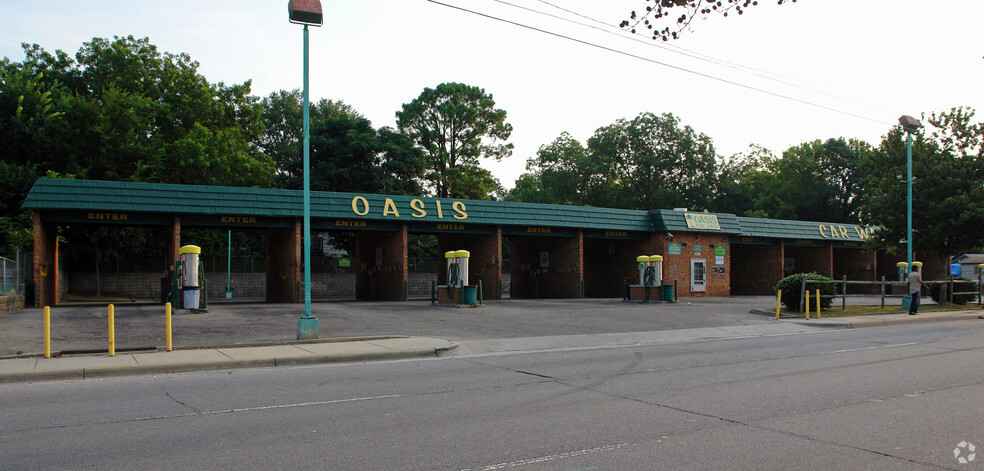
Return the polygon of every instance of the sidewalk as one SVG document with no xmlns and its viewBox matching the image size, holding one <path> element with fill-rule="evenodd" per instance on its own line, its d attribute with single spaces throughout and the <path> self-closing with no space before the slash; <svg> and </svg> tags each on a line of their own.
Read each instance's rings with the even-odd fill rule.
<svg viewBox="0 0 984 471">
<path fill-rule="evenodd" d="M 39 357 L 6 359 L 0 360 L 0 383 L 53 380 L 75 380 L 96 377 L 163 374 L 185 372 L 344 362 L 361 362 L 435 356 L 457 347 L 457 343 L 447 340 L 418 337 L 387 338 L 323 342 L 307 342 L 287 345 L 194 349 L 132 353 L 119 353 L 112 357 L 106 353 L 48 358 Z"/>
</svg>

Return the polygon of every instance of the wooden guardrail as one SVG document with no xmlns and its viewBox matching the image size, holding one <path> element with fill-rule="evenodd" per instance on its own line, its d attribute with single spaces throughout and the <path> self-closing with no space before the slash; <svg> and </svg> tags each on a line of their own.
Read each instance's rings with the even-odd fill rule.
<svg viewBox="0 0 984 471">
<path fill-rule="evenodd" d="M 909 296 L 906 281 L 887 281 L 883 275 L 881 281 L 867 281 L 847 280 L 846 275 L 840 280 L 813 280 L 803 279 L 800 294 L 800 312 L 804 312 L 806 308 L 804 300 L 809 285 L 833 285 L 840 288 L 840 292 L 832 295 L 821 295 L 826 299 L 835 299 L 840 298 L 842 302 L 842 310 L 846 309 L 846 300 L 850 297 L 867 297 L 871 294 L 847 294 L 848 286 L 859 285 L 876 286 L 880 287 L 881 307 L 885 308 L 885 298 L 904 298 Z M 946 299 L 951 303 L 954 295 L 974 295 L 978 297 L 977 304 L 982 304 L 982 286 L 979 280 L 955 280 L 949 278 L 945 280 L 939 280 L 925 281 L 927 285 L 938 287 L 940 291 L 939 299 Z M 953 292 L 952 284 L 961 283 L 968 283 L 968 282 L 976 284 L 978 290 L 965 292 Z M 904 288 L 901 294 L 889 294 L 887 288 L 893 286 Z"/>
</svg>

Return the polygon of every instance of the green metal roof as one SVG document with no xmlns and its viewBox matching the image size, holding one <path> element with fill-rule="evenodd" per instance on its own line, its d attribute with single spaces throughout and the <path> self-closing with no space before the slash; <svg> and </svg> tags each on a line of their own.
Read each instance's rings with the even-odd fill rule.
<svg viewBox="0 0 984 471">
<path fill-rule="evenodd" d="M 421 226 L 445 223 L 474 226 L 530 226 L 643 233 L 669 231 L 715 233 L 749 237 L 842 242 L 864 240 L 867 231 L 862 226 L 851 224 L 738 217 L 733 214 L 670 210 L 643 211 L 592 207 L 424 197 L 328 192 L 311 192 L 311 217 L 322 220 L 342 220 L 399 223 Z M 120 212 L 209 216 L 251 216 L 273 218 L 294 218 L 303 216 L 303 191 L 289 190 L 212 186 L 55 179 L 38 179 L 22 206 L 31 210 Z"/>
<path fill-rule="evenodd" d="M 806 240 L 856 241 L 863 241 L 867 236 L 868 232 L 865 227 L 855 224 L 772 219 L 741 217 L 736 217 L 741 229 L 741 236 Z"/>
<path fill-rule="evenodd" d="M 653 210 L 648 212 L 653 220 L 653 227 L 657 231 L 700 232 L 734 234 L 741 234 L 741 228 L 735 215 L 724 213 L 709 213 L 692 211 L 672 210 Z M 688 222 L 688 216 L 711 216 L 716 221 L 718 228 L 702 227 L 698 224 L 692 224 L 698 227 L 692 227 Z"/>
<path fill-rule="evenodd" d="M 121 211 L 190 214 L 240 214 L 245 212 L 262 216 L 292 216 L 291 207 L 304 205 L 301 193 L 266 189 L 207 186 L 80 180 L 53 179 L 43 178 L 36 181 L 22 206 L 27 209 L 105 211 Z"/>
<path fill-rule="evenodd" d="M 441 198 L 329 192 L 311 192 L 311 218 L 332 218 L 354 220 L 418 223 L 443 223 L 534 226 L 648 232 L 654 230 L 646 211 L 588 207 Z M 303 191 L 234 187 L 54 179 L 41 178 L 37 181 L 22 206 L 27 209 L 215 215 L 282 217 L 303 217 Z"/>
</svg>

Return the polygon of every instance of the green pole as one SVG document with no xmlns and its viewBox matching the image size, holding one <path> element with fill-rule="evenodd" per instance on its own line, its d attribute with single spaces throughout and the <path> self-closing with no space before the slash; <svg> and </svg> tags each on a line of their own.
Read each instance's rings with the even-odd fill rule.
<svg viewBox="0 0 984 471">
<path fill-rule="evenodd" d="M 226 298 L 232 298 L 231 277 L 231 229 L 228 232 L 228 245 L 227 268 L 227 279 L 226 294 Z"/>
<path fill-rule="evenodd" d="M 310 226 L 310 135 L 309 112 L 309 36 L 308 25 L 305 23 L 303 33 L 303 227 L 304 235 L 303 239 L 304 247 L 304 297 L 305 311 L 298 320 L 298 327 L 297 336 L 298 340 L 318 339 L 318 319 L 312 314 L 311 305 L 311 284 L 310 259 L 311 255 Z"/>
<path fill-rule="evenodd" d="M 911 272 L 913 259 L 912 254 L 912 159 L 911 155 L 912 149 L 912 136 L 911 132 L 907 132 L 907 240 L 907 257 L 908 267 Z"/>
</svg>

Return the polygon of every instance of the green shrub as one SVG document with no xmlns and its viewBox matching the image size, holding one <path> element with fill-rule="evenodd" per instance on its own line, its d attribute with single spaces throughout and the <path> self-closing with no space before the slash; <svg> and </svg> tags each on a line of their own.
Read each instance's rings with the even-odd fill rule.
<svg viewBox="0 0 984 471">
<path fill-rule="evenodd" d="M 782 291 L 781 301 L 787 308 L 796 310 L 800 309 L 801 294 L 803 279 L 812 280 L 820 280 L 829 281 L 832 279 L 816 273 L 799 273 L 787 277 L 781 280 L 774 289 L 774 292 L 780 290 Z M 822 285 L 811 284 L 806 287 L 811 293 L 811 307 L 815 306 L 815 300 L 813 296 L 818 288 L 822 295 L 832 295 L 836 294 L 836 288 L 834 284 L 820 284 Z M 824 309 L 828 309 L 832 306 L 833 298 L 822 298 L 820 306 Z"/>
<path fill-rule="evenodd" d="M 945 285 L 945 301 L 949 300 L 951 292 L 977 292 L 977 285 L 975 281 L 967 278 L 953 278 L 952 290 L 950 284 Z M 964 304 L 976 302 L 977 298 L 977 294 L 959 294 L 953 296 L 953 303 L 962 305 Z M 931 299 L 939 304 L 940 301 L 940 285 L 930 285 L 929 292 Z"/>
</svg>

